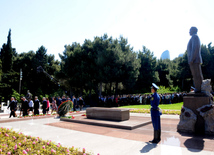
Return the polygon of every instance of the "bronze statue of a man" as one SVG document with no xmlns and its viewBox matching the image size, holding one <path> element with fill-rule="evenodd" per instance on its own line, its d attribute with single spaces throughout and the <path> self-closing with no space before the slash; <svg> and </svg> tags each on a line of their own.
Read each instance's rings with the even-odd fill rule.
<svg viewBox="0 0 214 155">
<path fill-rule="evenodd" d="M 195 87 L 195 92 L 197 93 L 201 92 L 201 85 L 203 80 L 203 76 L 201 68 L 202 61 L 201 52 L 201 45 L 200 40 L 197 34 L 198 29 L 195 27 L 191 27 L 189 32 L 190 36 L 192 36 L 190 40 L 189 41 L 187 48 L 188 61 L 193 78 L 194 83 Z"/>
</svg>

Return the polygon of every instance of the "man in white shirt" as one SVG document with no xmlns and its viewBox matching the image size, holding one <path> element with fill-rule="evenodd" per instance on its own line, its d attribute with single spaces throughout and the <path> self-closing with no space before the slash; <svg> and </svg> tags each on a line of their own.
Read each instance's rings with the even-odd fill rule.
<svg viewBox="0 0 214 155">
<path fill-rule="evenodd" d="M 33 108 L 34 104 L 32 100 L 31 99 L 30 97 L 29 101 L 28 105 L 29 103 L 29 111 L 28 116 L 30 113 L 31 110 L 33 115 L 34 115 Z"/>
</svg>

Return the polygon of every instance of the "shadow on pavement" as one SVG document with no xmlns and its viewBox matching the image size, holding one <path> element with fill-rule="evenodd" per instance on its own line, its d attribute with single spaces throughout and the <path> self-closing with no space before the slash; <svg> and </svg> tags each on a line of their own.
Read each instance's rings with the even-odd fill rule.
<svg viewBox="0 0 214 155">
<path fill-rule="evenodd" d="M 189 151 L 194 152 L 199 152 L 203 150 L 204 148 L 204 144 L 205 140 L 204 142 L 203 138 L 193 137 L 189 139 L 187 139 L 184 143 L 185 146 Z"/>
<path fill-rule="evenodd" d="M 157 147 L 157 144 L 153 144 L 153 143 L 146 142 L 147 146 L 146 144 L 140 151 L 142 153 L 147 153 L 151 150 Z"/>
</svg>

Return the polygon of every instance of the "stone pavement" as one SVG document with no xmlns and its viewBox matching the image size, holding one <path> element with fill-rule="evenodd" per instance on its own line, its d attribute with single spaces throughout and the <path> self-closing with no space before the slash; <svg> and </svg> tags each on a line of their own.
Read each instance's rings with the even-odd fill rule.
<svg viewBox="0 0 214 155">
<path fill-rule="evenodd" d="M 127 130 L 81 124 L 77 123 L 63 122 L 58 119 L 53 118 L 35 119 L 3 123 L 0 124 L 0 127 L 12 128 L 16 131 L 22 131 L 24 134 L 39 137 L 45 140 L 51 140 L 56 142 L 60 142 L 63 146 L 67 146 L 71 147 L 74 146 L 81 149 L 86 147 L 86 151 L 95 153 L 95 155 L 99 153 L 101 155 L 141 155 L 145 154 L 154 155 L 158 154 L 165 155 L 187 155 L 191 154 L 202 155 L 214 155 L 214 136 L 196 136 L 189 134 L 179 134 L 176 130 L 176 126 L 179 120 L 177 115 L 164 115 L 161 117 L 162 131 L 162 141 L 157 145 L 148 143 L 148 140 L 152 139 L 153 129 L 151 124 L 132 130 Z M 131 116 L 140 117 L 150 117 L 150 114 L 137 114 L 131 113 Z M 1 119 L 5 119 L 9 117 L 4 114 L 0 114 Z M 75 113 L 74 115 L 80 115 L 79 113 Z"/>
</svg>

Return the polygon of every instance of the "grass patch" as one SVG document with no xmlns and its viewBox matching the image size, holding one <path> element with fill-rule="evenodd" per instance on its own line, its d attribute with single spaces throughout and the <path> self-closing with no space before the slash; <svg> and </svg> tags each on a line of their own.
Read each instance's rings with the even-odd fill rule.
<svg viewBox="0 0 214 155">
<path fill-rule="evenodd" d="M 182 105 L 183 107 L 183 102 L 179 102 L 181 103 L 167 104 L 160 104 L 159 107 L 164 110 L 181 110 Z M 152 107 L 149 105 L 131 105 L 127 106 L 122 106 L 119 108 L 126 108 L 141 109 L 149 109 Z"/>
</svg>

